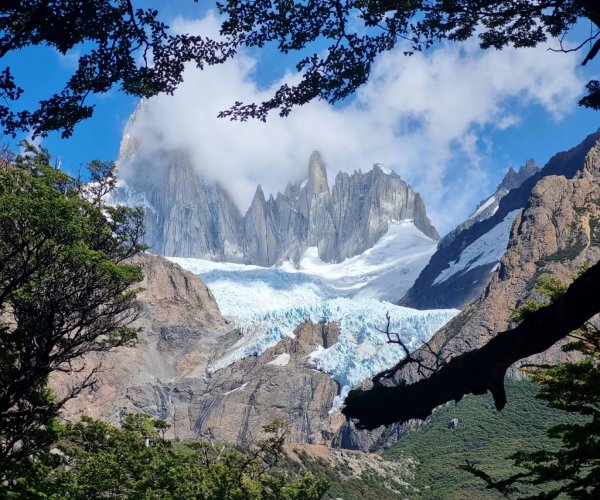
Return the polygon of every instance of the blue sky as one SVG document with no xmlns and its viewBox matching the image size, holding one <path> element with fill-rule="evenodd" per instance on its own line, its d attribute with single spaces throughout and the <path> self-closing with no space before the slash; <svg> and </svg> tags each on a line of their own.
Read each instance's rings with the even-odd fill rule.
<svg viewBox="0 0 600 500">
<path fill-rule="evenodd" d="M 268 51 L 248 51 L 223 68 L 214 68 L 204 74 L 189 70 L 184 84 L 175 97 L 162 96 L 151 100 L 130 133 L 143 138 L 159 134 L 159 144 L 148 144 L 149 159 L 153 146 L 188 149 L 202 175 L 228 185 L 241 210 L 249 203 L 256 183 L 260 182 L 267 193 L 283 189 L 286 183 L 302 176 L 312 149 L 321 149 L 333 176 L 337 170 L 369 169 L 375 161 L 386 163 L 422 193 L 433 222 L 444 233 L 467 216 L 476 203 L 492 191 L 509 165 L 516 168 L 532 157 L 542 165 L 555 153 L 575 145 L 600 125 L 599 114 L 576 106 L 584 85 L 593 76 L 597 65 L 581 69 L 582 53 L 555 54 L 542 47 L 530 50 L 480 51 L 474 43 L 465 46 L 445 45 L 407 59 L 399 49 L 380 58 L 375 65 L 372 79 L 354 98 L 334 108 L 320 101 L 295 111 L 288 120 L 273 116 L 266 125 L 258 123 L 233 124 L 215 119 L 216 112 L 237 99 L 254 100 L 269 95 L 279 81 L 296 77 L 286 73 L 297 61 Z M 79 125 L 71 138 L 64 140 L 54 133 L 41 142 L 60 158 L 64 168 L 74 173 L 89 159 L 115 160 L 126 121 L 136 106 L 138 101 L 115 90 L 93 99 L 96 109 L 93 117 Z M 4 58 L 25 88 L 24 106 L 59 89 L 75 66 L 76 52 L 62 56 L 47 48 L 30 48 Z M 219 28 L 214 13 L 205 14 L 210 2 L 170 2 L 157 0 L 143 4 L 156 6 L 173 30 L 213 33 Z M 145 175 L 144 171 L 123 173 L 127 175 Z"/>
</svg>

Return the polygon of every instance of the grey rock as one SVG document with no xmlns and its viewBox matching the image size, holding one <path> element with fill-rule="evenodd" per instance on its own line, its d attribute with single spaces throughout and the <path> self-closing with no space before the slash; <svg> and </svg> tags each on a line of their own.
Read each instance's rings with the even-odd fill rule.
<svg viewBox="0 0 600 500">
<path fill-rule="evenodd" d="M 453 418 L 448 422 L 447 427 L 448 429 L 453 430 L 457 429 L 459 425 L 459 421 L 457 418 Z"/>
<path fill-rule="evenodd" d="M 538 278 L 542 276 L 553 277 L 568 285 L 584 265 L 592 265 L 600 260 L 600 233 L 597 222 L 600 216 L 600 136 L 598 142 L 587 147 L 585 157 L 580 163 L 580 170 L 571 177 L 552 175 L 543 176 L 533 187 L 524 210 L 514 221 L 507 250 L 501 260 L 498 270 L 491 274 L 491 280 L 479 298 L 464 308 L 462 312 L 436 333 L 429 343 L 430 348 L 441 355 L 441 359 L 448 359 L 486 344 L 490 339 L 514 326 L 511 319 L 514 308 L 529 300 L 539 301 L 543 299 L 535 290 Z M 518 363 L 549 364 L 573 359 L 576 353 L 562 351 L 560 342 L 546 351 Z M 407 367 L 396 377 L 410 383 L 421 377 L 415 367 Z M 423 348 L 415 354 L 427 363 L 434 362 L 430 353 Z M 508 375 L 519 378 L 523 375 L 513 366 Z"/>
<path fill-rule="evenodd" d="M 539 180 L 546 176 L 559 175 L 572 179 L 581 168 L 589 151 L 600 137 L 600 131 L 588 136 L 582 143 L 568 151 L 553 156 L 543 169 L 539 171 L 533 162 L 529 161 L 517 172 L 509 171 L 499 186 L 495 194 L 496 199 L 487 210 L 464 222 L 440 240 L 438 248 L 411 288 L 400 301 L 400 305 L 419 309 L 440 308 L 457 308 L 462 309 L 481 295 L 490 281 L 497 262 L 469 268 L 452 276 L 447 280 L 433 284 L 441 272 L 459 259 L 464 249 L 504 220 L 507 215 L 514 210 L 525 208 L 534 187 Z"/>
<path fill-rule="evenodd" d="M 137 157 L 139 142 L 125 133 L 118 163 L 129 167 L 122 169 L 130 175 L 113 195 L 111 202 L 144 207 L 146 232 L 144 241 L 154 253 L 170 256 L 188 257 L 271 266 L 285 260 L 297 262 L 308 247 L 316 246 L 321 259 L 327 262 L 337 262 L 361 253 L 374 245 L 387 232 L 391 220 L 412 219 L 417 228 L 436 241 L 440 237 L 429 220 L 421 197 L 395 173 L 386 173 L 380 164 L 364 175 L 360 170 L 351 175 L 339 173 L 332 188 L 328 185 L 327 170 L 320 152 L 313 152 L 309 160 L 307 180 L 288 185 L 284 192 L 265 198 L 262 188 L 258 185 L 253 201 L 243 216 L 222 186 L 205 181 L 196 172 L 189 157 L 183 151 L 159 152 L 150 159 Z M 141 168 L 152 173 L 142 178 L 133 177 L 132 173 Z"/>
<path fill-rule="evenodd" d="M 117 189 L 113 195 L 112 202 L 133 205 L 142 205 L 145 210 L 145 235 L 144 242 L 149 245 L 151 251 L 160 255 L 187 257 L 200 257 L 208 259 L 240 261 L 243 254 L 243 226 L 240 212 L 227 193 L 221 186 L 203 181 L 197 177 L 187 156 L 181 153 L 159 155 L 150 178 L 126 179 L 129 187 Z"/>
</svg>

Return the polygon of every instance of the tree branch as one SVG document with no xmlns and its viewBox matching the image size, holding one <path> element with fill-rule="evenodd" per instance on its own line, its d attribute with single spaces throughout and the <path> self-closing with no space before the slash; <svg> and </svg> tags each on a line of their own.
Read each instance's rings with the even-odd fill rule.
<svg viewBox="0 0 600 500">
<path fill-rule="evenodd" d="M 509 331 L 500 333 L 484 346 L 456 357 L 428 378 L 409 385 L 387 387 L 378 383 L 370 390 L 354 390 L 349 393 L 342 413 L 349 419 L 355 419 L 357 428 L 370 429 L 398 422 L 405 422 L 411 419 L 426 419 L 436 407 L 453 400 L 458 401 L 465 395 L 470 393 L 480 395 L 490 391 L 493 396 L 496 408 L 500 410 L 506 405 L 506 395 L 503 382 L 507 369 L 519 360 L 544 351 L 586 323 L 589 319 L 600 311 L 600 263 L 596 263 L 573 282 L 564 295 L 548 306 L 532 313 L 517 327 Z"/>
</svg>

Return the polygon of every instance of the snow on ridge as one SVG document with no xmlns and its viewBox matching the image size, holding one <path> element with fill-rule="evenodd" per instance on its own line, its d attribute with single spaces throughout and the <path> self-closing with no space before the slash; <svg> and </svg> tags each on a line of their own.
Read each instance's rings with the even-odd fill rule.
<svg viewBox="0 0 600 500">
<path fill-rule="evenodd" d="M 512 211 L 499 223 L 464 249 L 460 255 L 459 259 L 453 262 L 437 276 L 432 285 L 436 285 L 445 281 L 456 274 L 480 266 L 499 262 L 506 250 L 510 235 L 510 231 L 517 214 L 522 211 L 519 209 Z"/>
<path fill-rule="evenodd" d="M 378 168 L 383 173 L 387 175 L 391 175 L 393 173 L 391 169 L 384 164 L 382 163 L 375 163 L 374 166 L 374 168 Z"/>
<path fill-rule="evenodd" d="M 307 249 L 299 264 L 299 271 L 321 279 L 339 296 L 351 296 L 396 301 L 404 295 L 412 285 L 421 271 L 427 264 L 437 247 L 437 241 L 428 237 L 417 228 L 411 219 L 400 221 L 390 221 L 388 230 L 373 247 L 356 256 L 347 258 L 343 262 L 330 264 L 320 260 L 316 246 Z"/>
<path fill-rule="evenodd" d="M 293 337 L 295 329 L 303 322 L 337 322 L 340 326 L 340 335 L 337 342 L 327 349 L 319 348 L 306 359 L 319 370 L 332 375 L 342 390 L 336 399 L 337 405 L 350 388 L 397 363 L 405 355 L 398 345 L 388 344 L 384 332 L 387 312 L 391 317 L 391 329 L 400 333 L 409 349 L 416 349 L 456 314 L 457 310 L 418 311 L 399 306 L 381 299 L 398 300 L 412 284 L 435 250 L 438 244 L 415 227 L 412 220 L 391 221 L 387 232 L 372 248 L 339 264 L 328 264 L 320 261 L 316 247 L 307 250 L 297 270 L 290 262 L 273 268 L 182 258 L 169 259 L 203 278 L 213 294 L 223 314 L 240 329 L 242 337 L 208 368 L 213 373 L 249 356 L 257 356 L 287 337 Z M 283 366 L 285 356 L 281 355 L 269 363 Z"/>
<path fill-rule="evenodd" d="M 475 218 L 482 213 L 491 205 L 496 201 L 496 194 L 494 194 L 484 201 L 468 219 L 470 220 Z"/>
<path fill-rule="evenodd" d="M 361 254 L 347 259 L 340 263 L 325 263 L 319 258 L 316 246 L 308 248 L 300 261 L 298 270 L 291 262 L 284 262 L 278 267 L 268 268 L 252 265 L 219 262 L 190 258 L 167 257 L 183 268 L 201 276 L 215 296 L 223 314 L 247 316 L 258 309 L 263 310 L 276 309 L 292 303 L 310 303 L 332 297 L 359 297 L 395 301 L 399 300 L 412 285 L 437 248 L 437 242 L 423 234 L 411 220 L 390 221 L 388 230 L 374 246 Z M 227 293 L 234 286 L 238 292 L 245 295 L 245 299 Z M 249 309 L 240 315 L 239 308 Z"/>
</svg>

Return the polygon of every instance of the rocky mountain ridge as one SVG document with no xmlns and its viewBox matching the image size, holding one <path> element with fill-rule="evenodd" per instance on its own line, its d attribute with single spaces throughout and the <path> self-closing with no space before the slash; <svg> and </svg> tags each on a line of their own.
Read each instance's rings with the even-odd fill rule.
<svg viewBox="0 0 600 500">
<path fill-rule="evenodd" d="M 559 153 L 552 157 L 543 169 L 539 170 L 533 162 L 527 162 L 514 176 L 510 171 L 499 186 L 495 194 L 483 202 L 471 217 L 441 239 L 438 248 L 411 288 L 400 301 L 400 305 L 420 309 L 453 307 L 462 309 L 482 294 L 491 279 L 500 259 L 506 250 L 512 224 L 518 213 L 524 209 L 535 185 L 546 176 L 556 175 L 571 179 L 580 171 L 587 155 L 600 137 L 600 130 L 590 135 L 579 145 L 565 152 Z"/>
<path fill-rule="evenodd" d="M 428 219 L 422 198 L 396 174 L 377 163 L 370 172 L 338 173 L 331 189 L 328 183 L 326 166 L 319 152 L 313 152 L 309 161 L 307 178 L 304 182 L 290 183 L 282 193 L 266 198 L 261 186 L 257 187 L 253 201 L 243 216 L 224 188 L 201 178 L 184 152 L 158 153 L 151 166 L 143 165 L 153 172 L 142 178 L 129 176 L 112 197 L 112 202 L 144 207 L 146 232 L 145 241 L 153 252 L 162 255 L 271 266 L 287 260 L 297 263 L 307 248 L 318 247 L 319 257 L 326 262 L 342 262 L 345 258 L 357 255 L 370 248 L 385 234 L 391 221 L 413 220 L 416 227 L 429 237 L 438 240 L 439 235 Z M 128 164 L 127 171 L 135 171 L 135 141 L 124 139 L 119 164 Z"/>
<path fill-rule="evenodd" d="M 508 247 L 483 294 L 438 332 L 430 342 L 430 347 L 444 358 L 480 347 L 495 335 L 512 327 L 512 315 L 515 308 L 530 300 L 536 301 L 547 300 L 535 290 L 540 276 L 550 276 L 568 285 L 585 266 L 594 264 L 600 260 L 600 137 L 596 134 L 589 137 L 577 148 L 554 158 L 551 162 L 563 159 L 563 165 L 571 166 L 583 154 L 579 170 L 569 178 L 564 175 L 546 175 L 536 181 L 523 211 L 517 214 L 511 229 Z M 563 352 L 560 345 L 555 345 L 547 351 L 519 363 L 550 364 L 569 359 L 572 354 Z M 409 367 L 400 374 L 405 380 L 413 381 L 421 377 L 413 367 Z M 522 374 L 515 365 L 510 372 L 511 376 L 519 378 Z M 423 350 L 418 354 L 427 360 L 432 361 L 430 354 Z"/>
</svg>

